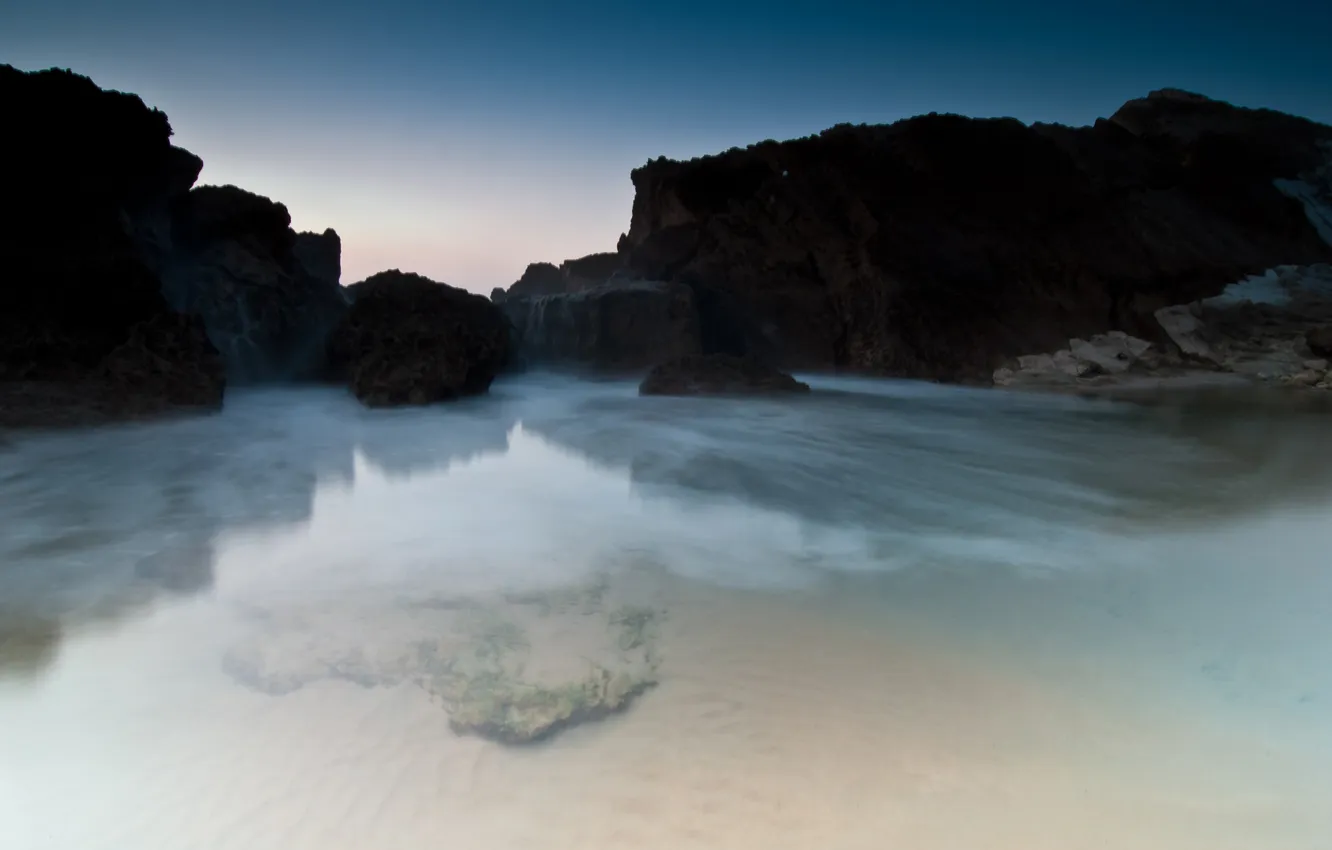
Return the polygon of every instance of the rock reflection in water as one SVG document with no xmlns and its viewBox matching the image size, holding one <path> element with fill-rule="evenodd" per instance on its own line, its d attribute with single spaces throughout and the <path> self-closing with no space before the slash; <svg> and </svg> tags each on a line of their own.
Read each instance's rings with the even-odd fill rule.
<svg viewBox="0 0 1332 850">
<path fill-rule="evenodd" d="M 570 381 L 534 374 L 495 386 L 492 398 L 424 411 L 363 411 L 336 392 L 242 393 L 215 419 L 16 440 L 0 461 L 0 692 L 0 738 L 0 846 L 51 849 L 353 850 L 369 846 L 598 847 L 922 847 L 1306 850 L 1332 834 L 1322 790 L 1332 784 L 1327 641 L 1332 589 L 1319 557 L 1328 549 L 1326 421 L 1313 413 L 1248 407 L 1216 415 L 1205 405 L 1148 406 L 817 378 L 810 396 L 780 402 L 636 398 L 632 383 Z"/>
<path fill-rule="evenodd" d="M 10 669 L 32 676 L 56 658 L 63 628 L 131 618 L 161 598 L 206 593 L 214 587 L 214 542 L 219 534 L 297 526 L 310 520 L 317 487 L 352 482 L 355 451 L 387 474 L 408 475 L 507 448 L 507 433 L 516 419 L 501 405 L 458 405 L 447 427 L 422 429 L 422 419 L 362 410 L 342 395 L 321 390 L 279 390 L 234 394 L 224 414 L 215 417 L 59 433 L 15 435 L 0 458 L 0 647 L 0 677 Z"/>
</svg>

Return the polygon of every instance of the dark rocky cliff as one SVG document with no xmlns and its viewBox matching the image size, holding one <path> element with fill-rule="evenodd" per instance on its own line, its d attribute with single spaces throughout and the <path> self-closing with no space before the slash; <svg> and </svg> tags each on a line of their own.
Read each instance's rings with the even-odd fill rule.
<svg viewBox="0 0 1332 850">
<path fill-rule="evenodd" d="M 200 159 L 170 144 L 172 131 L 166 116 L 130 94 L 103 91 L 88 79 L 61 70 L 28 74 L 0 65 L 0 182 L 5 194 L 0 210 L 0 424 L 81 421 L 70 409 L 83 407 L 89 420 L 149 414 L 176 406 L 213 407 L 221 403 L 223 383 L 221 363 L 198 320 L 176 314 L 164 298 L 155 265 L 169 238 L 165 209 L 191 186 L 202 168 Z"/>
<path fill-rule="evenodd" d="M 168 117 L 131 94 L 103 90 L 87 78 L 62 69 L 27 73 L 0 64 L 0 183 L 5 193 L 0 230 L 0 421 L 29 424 L 88 421 L 148 414 L 176 407 L 215 407 L 221 403 L 224 381 L 315 377 L 323 371 L 324 338 L 347 309 L 339 283 L 340 246 L 336 233 L 295 234 L 286 207 L 234 187 L 193 187 L 204 165 L 196 155 L 172 145 Z"/>
<path fill-rule="evenodd" d="M 764 143 L 686 162 L 658 159 L 632 172 L 636 192 L 630 230 L 618 246 L 629 275 L 686 284 L 694 288 L 707 350 L 759 354 L 791 367 L 838 368 L 941 380 L 985 382 L 1007 356 L 1064 346 L 1069 338 L 1112 329 L 1148 336 L 1159 333 L 1151 319 L 1154 309 L 1217 293 L 1227 282 L 1278 264 L 1326 261 L 1332 254 L 1297 196 L 1319 200 L 1332 129 L 1274 111 L 1241 109 L 1185 93 L 1163 90 L 1090 127 L 1026 126 L 1015 120 L 926 115 L 885 126 L 839 126 L 807 139 Z"/>
</svg>

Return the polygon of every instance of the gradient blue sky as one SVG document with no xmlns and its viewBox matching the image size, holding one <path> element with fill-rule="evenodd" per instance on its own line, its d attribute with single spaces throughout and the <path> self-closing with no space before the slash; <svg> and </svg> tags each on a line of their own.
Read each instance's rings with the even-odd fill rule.
<svg viewBox="0 0 1332 850">
<path fill-rule="evenodd" d="M 0 4 L 0 60 L 22 68 L 69 67 L 106 86 L 132 91 L 169 113 L 180 144 L 204 157 L 206 183 L 233 183 L 287 203 L 298 229 L 336 228 L 343 237 L 344 283 L 395 266 L 479 291 L 511 283 L 528 263 L 611 249 L 628 224 L 632 194 L 629 170 L 656 156 L 689 157 L 759 140 L 805 135 L 839 122 L 886 122 L 929 110 L 1083 124 L 1110 113 L 1123 101 L 1163 86 L 1184 87 L 1245 105 L 1274 107 L 1332 123 L 1332 3 L 1228 0 L 1083 4 L 1068 2 L 808 2 L 550 3 L 387 0 L 379 3 L 144 0 L 3 0 Z"/>
</svg>

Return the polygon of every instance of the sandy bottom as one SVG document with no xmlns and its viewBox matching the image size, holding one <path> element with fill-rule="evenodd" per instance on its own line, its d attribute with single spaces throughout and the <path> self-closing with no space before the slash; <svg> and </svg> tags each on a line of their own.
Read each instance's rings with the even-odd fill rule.
<svg viewBox="0 0 1332 850">
<path fill-rule="evenodd" d="M 0 850 L 625 850 L 740 850 L 1327 850 L 1332 847 L 1332 512 L 1325 418 L 1218 415 L 1210 408 L 1146 411 L 1067 399 L 842 382 L 797 403 L 736 405 L 639 399 L 633 386 L 557 384 L 445 410 L 369 415 L 326 393 L 242 397 L 215 419 L 26 439 L 0 458 Z M 516 747 L 489 739 L 485 719 L 520 703 L 544 742 Z M 583 702 L 560 714 L 572 683 Z"/>
<path fill-rule="evenodd" d="M 161 611 L 128 630 L 76 639 L 36 691 L 0 693 L 0 721 L 9 734 L 0 739 L 0 846 L 35 850 L 389 848 L 886 848 L 1315 848 L 1332 835 L 1332 814 L 1316 752 L 1305 766 L 1261 736 L 1237 737 L 1235 724 L 1195 722 L 1196 703 L 1164 693 L 1126 700 L 1123 675 L 1097 688 L 1097 671 L 1014 670 L 1000 628 L 989 653 L 923 636 L 908 617 L 886 626 L 863 597 L 726 591 L 666 579 L 643 579 L 635 587 L 668 612 L 660 628 L 661 683 L 623 715 L 568 731 L 544 744 L 515 749 L 453 732 L 438 700 L 412 682 L 373 687 L 318 676 L 280 697 L 259 692 L 228 675 L 223 658 L 253 633 L 250 620 L 203 601 Z M 369 646 L 393 630 L 398 610 L 387 604 L 379 617 L 333 618 Z"/>
</svg>

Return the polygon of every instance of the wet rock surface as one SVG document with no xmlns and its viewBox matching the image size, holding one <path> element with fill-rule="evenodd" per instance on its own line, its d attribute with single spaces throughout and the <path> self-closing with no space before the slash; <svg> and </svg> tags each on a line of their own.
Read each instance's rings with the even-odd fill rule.
<svg viewBox="0 0 1332 850">
<path fill-rule="evenodd" d="M 511 745 L 534 744 L 570 727 L 603 719 L 624 710 L 658 682 L 660 609 L 626 600 L 603 582 L 542 592 L 415 600 L 398 609 L 365 610 L 349 618 L 328 613 L 272 622 L 256 637 L 227 651 L 223 667 L 242 684 L 277 696 L 321 680 L 338 679 L 369 687 L 415 684 L 440 701 L 455 732 Z"/>
<path fill-rule="evenodd" d="M 413 274 L 390 269 L 349 287 L 353 303 L 327 342 L 331 373 L 348 382 L 357 399 L 373 407 L 428 404 L 486 392 L 497 373 L 511 361 L 513 344 L 511 325 L 497 306 L 484 297 Z"/>
<path fill-rule="evenodd" d="M 654 367 L 640 384 L 639 395 L 763 395 L 805 393 L 811 391 L 808 385 L 752 356 L 739 356 L 724 354 L 689 355 L 664 362 Z"/>
</svg>

